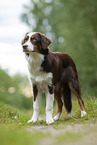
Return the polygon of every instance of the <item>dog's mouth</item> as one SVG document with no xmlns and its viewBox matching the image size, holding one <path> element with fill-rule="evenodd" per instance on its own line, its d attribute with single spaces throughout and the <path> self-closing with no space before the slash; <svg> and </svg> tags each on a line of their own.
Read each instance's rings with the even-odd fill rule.
<svg viewBox="0 0 97 145">
<path fill-rule="evenodd" d="M 22 51 L 26 53 L 35 52 L 35 50 L 30 51 L 26 49 L 22 49 L 24 50 Z"/>
<path fill-rule="evenodd" d="M 29 51 L 24 49 L 23 48 L 23 52 L 28 53 L 29 53 Z"/>
</svg>

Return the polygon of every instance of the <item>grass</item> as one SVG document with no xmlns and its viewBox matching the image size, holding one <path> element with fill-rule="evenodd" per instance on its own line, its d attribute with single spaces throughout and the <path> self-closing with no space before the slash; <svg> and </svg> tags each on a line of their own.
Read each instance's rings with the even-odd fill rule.
<svg viewBox="0 0 97 145">
<path fill-rule="evenodd" d="M 66 113 L 65 109 L 63 109 L 60 120 L 54 124 L 50 125 L 47 126 L 45 120 L 39 120 L 37 124 L 32 124 L 34 123 L 27 124 L 27 122 L 30 118 L 32 113 L 30 109 L 30 111 L 24 110 L 20 110 L 12 106 L 2 103 L 0 103 L 0 144 L 5 145 L 19 145 L 21 144 L 26 145 L 35 144 L 39 145 L 44 144 L 50 145 L 57 144 L 72 144 L 76 145 L 81 144 L 91 144 L 91 140 L 92 141 L 92 145 L 94 144 L 95 145 L 97 141 L 97 99 L 88 97 L 89 98 L 84 99 L 87 115 L 81 119 L 80 114 L 80 109 L 77 100 L 73 100 L 73 117 L 68 116 Z M 44 116 L 43 117 L 44 119 L 45 112 L 44 107 L 41 107 L 40 115 Z M 54 115 L 56 111 L 56 106 L 54 106 Z"/>
</svg>

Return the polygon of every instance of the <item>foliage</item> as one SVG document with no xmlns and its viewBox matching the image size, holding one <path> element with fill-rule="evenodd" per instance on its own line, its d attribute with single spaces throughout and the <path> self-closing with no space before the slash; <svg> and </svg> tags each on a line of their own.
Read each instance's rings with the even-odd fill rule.
<svg viewBox="0 0 97 145">
<path fill-rule="evenodd" d="M 72 101 L 73 105 L 73 115 L 72 117 L 68 115 L 64 107 L 63 106 L 63 110 L 59 121 L 54 124 L 53 123 L 53 127 L 58 128 L 57 124 L 58 125 L 60 126 L 60 124 L 68 125 L 83 124 L 92 123 L 96 123 L 97 121 L 97 98 L 91 98 L 87 96 L 84 100 L 85 104 L 85 108 L 86 108 L 87 115 L 83 117 L 81 117 L 81 113 L 79 105 L 76 98 L 76 100 L 73 99 Z M 19 125 L 29 126 L 29 125 L 33 126 L 36 124 L 31 123 L 32 124 L 27 124 L 27 122 L 31 116 L 32 113 L 31 112 L 33 111 L 29 110 L 29 111 L 24 109 L 24 111 L 22 108 L 22 111 L 16 107 L 15 107 L 11 105 L 3 103 L 5 102 L 0 102 L 0 124 L 12 124 L 14 127 L 14 124 Z M 40 115 L 43 120 L 44 118 L 44 121 L 39 119 L 38 123 L 37 124 L 38 125 L 42 125 L 46 123 L 45 120 L 45 107 L 42 106 L 40 109 Z M 56 107 L 54 104 L 54 106 L 53 117 L 56 113 Z M 19 124 L 20 123 L 22 124 Z"/>
<path fill-rule="evenodd" d="M 21 87 L 23 89 L 25 89 L 25 86 L 28 86 L 29 83 L 27 77 L 17 74 L 14 76 L 13 77 L 9 76 L 7 72 L 1 69 L 0 70 L 0 101 L 3 101 L 4 102 L 12 105 L 15 106 L 22 108 L 28 109 L 32 107 L 32 98 L 27 98 L 25 94 L 21 91 Z"/>
<path fill-rule="evenodd" d="M 26 23 L 29 27 L 31 31 L 35 31 L 35 32 L 39 31 L 46 34 L 46 36 L 50 37 L 53 41 L 53 43 L 51 46 L 51 50 L 55 51 L 59 51 L 67 53 L 74 59 L 77 65 L 78 70 L 81 82 L 81 86 L 83 86 L 83 89 L 88 91 L 88 93 L 95 95 L 97 92 L 96 85 L 97 87 L 97 63 L 96 65 L 97 59 L 97 1 L 93 0 L 72 0 L 74 1 L 68 0 L 30 0 L 30 1 L 29 5 L 24 5 L 24 11 L 22 15 L 22 21 Z"/>
<path fill-rule="evenodd" d="M 30 144 L 35 144 L 40 145 L 46 142 L 47 143 L 52 145 L 55 144 L 69 144 L 67 143 L 74 144 L 86 144 L 85 140 L 84 139 L 86 138 L 88 142 L 87 145 L 95 144 L 95 139 L 97 143 L 97 100 L 96 98 L 92 99 L 87 97 L 87 98 L 85 101 L 86 110 L 88 114 L 85 117 L 81 118 L 80 115 L 80 110 L 76 101 L 73 100 L 73 117 L 70 117 L 67 115 L 65 110 L 63 110 L 63 112 L 59 121 L 51 125 L 46 126 L 45 121 L 39 120 L 37 124 L 32 124 L 34 123 L 27 124 L 27 122 L 30 117 L 29 112 L 26 110 L 22 110 L 22 111 L 10 105 L 0 102 L 0 143 L 3 145 L 9 145 L 13 144 L 16 145 L 25 144 L 23 145 Z M 45 112 L 41 112 L 40 115 L 43 115 L 44 113 Z M 54 112 L 56 110 L 54 105 Z M 92 140 L 91 138 L 92 136 Z"/>
</svg>

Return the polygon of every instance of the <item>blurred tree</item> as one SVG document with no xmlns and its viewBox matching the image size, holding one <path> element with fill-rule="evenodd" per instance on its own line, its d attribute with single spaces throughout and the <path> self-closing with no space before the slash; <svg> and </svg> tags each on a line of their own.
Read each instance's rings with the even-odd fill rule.
<svg viewBox="0 0 97 145">
<path fill-rule="evenodd" d="M 97 85 L 97 55 L 97 1 L 95 0 L 72 0 L 74 1 L 68 0 L 30 0 L 30 4 L 28 5 L 24 5 L 24 12 L 22 15 L 22 21 L 23 21 L 30 27 L 31 31 L 38 31 L 44 33 L 53 40 L 53 44 L 51 45 L 51 49 L 54 51 L 59 51 L 67 53 L 75 60 L 79 73 L 79 74 L 83 88 L 88 88 L 88 91 L 97 93 L 96 85 Z"/>
<path fill-rule="evenodd" d="M 27 98 L 25 94 L 22 93 L 21 88 L 21 87 L 25 89 L 25 85 L 26 86 L 29 84 L 28 81 L 27 77 L 23 76 L 19 74 L 14 75 L 16 76 L 10 77 L 7 72 L 8 71 L 5 71 L 1 69 L 0 70 L 0 101 L 16 106 L 21 108 L 30 109 L 28 108 L 32 107 L 32 98 Z"/>
</svg>

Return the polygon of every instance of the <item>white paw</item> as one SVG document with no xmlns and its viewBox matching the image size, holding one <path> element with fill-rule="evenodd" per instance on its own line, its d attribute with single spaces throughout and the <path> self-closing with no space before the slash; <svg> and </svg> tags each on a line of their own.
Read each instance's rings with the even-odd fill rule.
<svg viewBox="0 0 97 145">
<path fill-rule="evenodd" d="M 60 112 L 53 118 L 55 121 L 59 120 L 59 118 L 61 113 Z"/>
<path fill-rule="evenodd" d="M 73 111 L 71 110 L 72 111 L 67 114 L 72 117 Z"/>
<path fill-rule="evenodd" d="M 51 119 L 47 119 L 46 122 L 46 124 L 50 125 L 50 124 L 54 123 L 54 121 L 52 117 Z"/>
<path fill-rule="evenodd" d="M 30 122 L 35 123 L 37 122 L 37 119 L 32 119 L 27 122 L 28 123 L 32 123 Z"/>
<path fill-rule="evenodd" d="M 27 123 L 31 123 L 32 121 L 33 120 L 29 120 L 28 122 L 27 120 Z"/>
<path fill-rule="evenodd" d="M 81 111 L 81 117 L 85 116 L 87 113 L 85 111 Z"/>
</svg>

